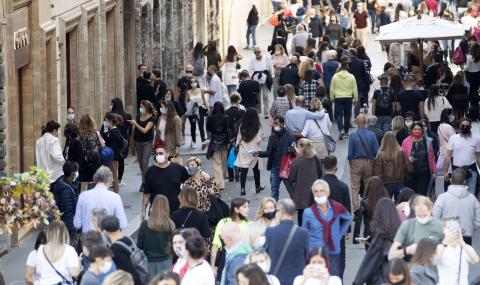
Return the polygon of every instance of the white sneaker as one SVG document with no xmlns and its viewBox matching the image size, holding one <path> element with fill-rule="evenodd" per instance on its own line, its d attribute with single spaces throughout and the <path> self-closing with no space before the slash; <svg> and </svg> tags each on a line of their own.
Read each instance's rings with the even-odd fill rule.
<svg viewBox="0 0 480 285">
<path fill-rule="evenodd" d="M 121 182 L 120 181 L 119 186 L 122 187 L 126 186 L 126 183 L 125 182 Z"/>
<path fill-rule="evenodd" d="M 195 143 L 192 141 L 190 147 L 193 149 L 197 148 L 196 147 Z"/>
</svg>

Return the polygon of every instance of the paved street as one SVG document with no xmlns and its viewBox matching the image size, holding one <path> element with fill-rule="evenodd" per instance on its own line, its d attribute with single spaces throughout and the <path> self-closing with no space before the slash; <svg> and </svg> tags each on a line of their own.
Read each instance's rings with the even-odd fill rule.
<svg viewBox="0 0 480 285">
<path fill-rule="evenodd" d="M 140 185 L 140 173 L 136 159 L 130 158 L 125 170 L 124 180 L 127 185 L 120 190 L 130 225 L 129 230 L 133 229 L 138 226 L 138 217 L 140 210 L 141 198 L 142 194 L 138 192 Z M 6 279 L 7 284 L 24 284 L 23 279 L 24 266 L 28 253 L 33 247 L 36 232 L 34 231 L 20 242 L 20 247 L 14 249 L 6 255 L 0 258 L 0 269 Z M 254 194 L 255 189 L 251 171 L 247 180 L 247 198 L 251 201 L 250 208 L 250 217 L 252 218 L 261 198 L 270 194 L 269 179 L 269 173 L 265 171 L 266 160 L 262 159 L 260 168 L 262 185 L 266 185 L 266 190 L 260 194 Z M 351 284 L 365 252 L 363 246 L 352 244 L 350 240 L 347 244 L 347 265 L 344 277 L 344 284 Z M 335 153 L 339 162 L 337 175 L 345 182 L 350 184 L 349 169 L 347 159 L 348 140 L 337 141 L 337 149 Z M 373 63 L 373 74 L 376 78 L 381 72 L 387 56 L 381 50 L 380 45 L 370 36 L 367 52 Z M 185 161 L 192 153 L 201 158 L 203 162 L 202 169 L 212 175 L 212 161 L 207 161 L 198 143 L 198 147 L 194 150 L 190 149 L 189 126 L 186 126 L 187 133 L 186 141 L 182 148 L 181 153 Z M 229 202 L 233 197 L 240 196 L 240 183 L 227 182 L 225 190 L 222 194 L 222 198 Z M 258 44 L 265 50 L 271 39 L 271 27 L 265 26 L 257 30 Z M 243 50 L 238 46 L 239 51 L 245 58 L 241 61 L 242 68 L 246 68 L 248 61 L 253 55 L 251 50 Z M 263 144 L 266 149 L 270 121 L 262 119 L 264 134 Z M 477 231 L 474 237 L 474 245 L 476 249 L 480 250 L 479 236 Z M 479 267 L 471 269 L 473 278 L 480 275 Z M 334 138 L 339 135 L 335 125 L 331 131 Z M 288 197 L 283 185 L 280 191 L 281 197 Z M 473 130 L 476 135 L 480 132 L 476 123 Z M 374 87 L 379 83 L 375 82 Z"/>
</svg>

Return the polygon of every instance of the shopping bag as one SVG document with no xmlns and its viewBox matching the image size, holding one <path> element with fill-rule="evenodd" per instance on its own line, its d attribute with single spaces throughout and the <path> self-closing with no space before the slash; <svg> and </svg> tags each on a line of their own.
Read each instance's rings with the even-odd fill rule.
<svg viewBox="0 0 480 285">
<path fill-rule="evenodd" d="M 294 158 L 294 157 L 290 155 L 286 155 L 282 157 L 282 158 L 278 175 L 278 177 L 284 179 L 288 179 L 291 165 Z"/>
<path fill-rule="evenodd" d="M 229 154 L 227 160 L 227 167 L 230 168 L 234 168 L 236 159 L 237 157 L 237 153 L 236 155 L 235 149 L 236 148 L 232 147 L 229 152 Z"/>
</svg>

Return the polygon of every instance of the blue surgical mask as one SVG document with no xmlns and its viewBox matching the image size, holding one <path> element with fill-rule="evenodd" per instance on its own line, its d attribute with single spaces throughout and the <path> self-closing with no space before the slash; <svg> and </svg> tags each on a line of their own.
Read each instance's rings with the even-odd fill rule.
<svg viewBox="0 0 480 285">
<path fill-rule="evenodd" d="M 144 107 L 140 107 L 139 110 L 140 114 L 145 114 L 145 108 Z"/>
<path fill-rule="evenodd" d="M 192 166 L 194 167 L 188 167 L 189 173 L 191 176 L 195 175 L 199 170 L 200 169 L 196 166 Z"/>
</svg>

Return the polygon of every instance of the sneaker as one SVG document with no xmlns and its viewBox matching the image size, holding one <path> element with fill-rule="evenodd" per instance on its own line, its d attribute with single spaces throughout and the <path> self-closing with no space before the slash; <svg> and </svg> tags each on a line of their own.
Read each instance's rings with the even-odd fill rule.
<svg viewBox="0 0 480 285">
<path fill-rule="evenodd" d="M 339 140 L 343 140 L 344 132 L 340 132 L 338 138 Z"/>
<path fill-rule="evenodd" d="M 349 137 L 348 133 L 345 133 L 344 136 L 344 138 L 348 138 Z"/>
<path fill-rule="evenodd" d="M 260 186 L 255 188 L 257 189 L 255 191 L 257 194 L 264 190 L 266 188 L 264 186 Z"/>
<path fill-rule="evenodd" d="M 208 145 L 209 141 L 207 140 L 206 140 L 202 142 L 202 150 L 204 150 Z"/>
<path fill-rule="evenodd" d="M 250 46 L 247 45 L 244 49 L 248 50 L 249 48 L 250 50 Z"/>
<path fill-rule="evenodd" d="M 119 185 L 121 187 L 125 187 L 126 185 L 126 183 L 124 182 L 120 182 Z"/>
<path fill-rule="evenodd" d="M 192 141 L 190 147 L 193 149 L 197 148 L 196 147 L 195 142 Z"/>
</svg>

